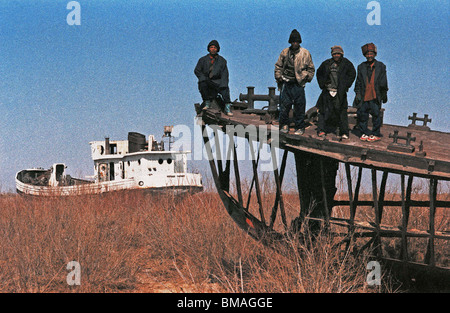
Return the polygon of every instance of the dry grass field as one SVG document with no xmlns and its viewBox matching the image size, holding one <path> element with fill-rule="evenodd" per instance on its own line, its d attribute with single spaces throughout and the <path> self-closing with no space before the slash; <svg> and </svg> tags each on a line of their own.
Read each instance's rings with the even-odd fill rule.
<svg viewBox="0 0 450 313">
<path fill-rule="evenodd" d="M 128 292 L 254 292 L 258 293 L 303 292 L 335 293 L 394 292 L 404 291 L 395 278 L 383 270 L 382 285 L 373 287 L 366 284 L 368 255 L 342 255 L 342 251 L 332 244 L 333 239 L 322 236 L 313 248 L 302 247 L 300 254 L 280 255 L 256 242 L 237 227 L 225 211 L 217 193 L 208 191 L 178 199 L 127 192 L 115 193 L 109 195 L 43 199 L 39 198 L 27 198 L 12 194 L 0 194 L 0 292 L 20 292 L 24 293 L 45 292 Z M 80 264 L 80 284 L 71 286 L 66 281 L 69 271 L 66 264 L 74 260 Z M 298 196 L 286 195 L 286 207 L 298 207 Z M 448 216 L 443 215 L 444 223 L 448 223 Z"/>
</svg>

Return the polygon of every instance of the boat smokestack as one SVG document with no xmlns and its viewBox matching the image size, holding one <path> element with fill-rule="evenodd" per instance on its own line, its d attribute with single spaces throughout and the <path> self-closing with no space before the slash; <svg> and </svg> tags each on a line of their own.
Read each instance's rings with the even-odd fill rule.
<svg viewBox="0 0 450 313">
<path fill-rule="evenodd" d="M 110 154 L 110 144 L 109 137 L 105 137 L 105 154 Z"/>
<path fill-rule="evenodd" d="M 164 133 L 163 137 L 167 137 L 169 138 L 168 143 L 169 141 L 169 152 L 171 149 L 171 144 L 173 143 L 172 138 L 173 138 L 172 135 L 171 136 L 173 130 L 173 126 L 164 126 Z"/>
</svg>

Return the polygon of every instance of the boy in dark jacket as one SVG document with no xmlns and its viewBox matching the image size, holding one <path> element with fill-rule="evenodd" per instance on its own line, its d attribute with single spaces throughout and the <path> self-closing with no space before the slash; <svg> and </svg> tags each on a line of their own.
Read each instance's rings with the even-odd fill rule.
<svg viewBox="0 0 450 313">
<path fill-rule="evenodd" d="M 344 58 L 344 52 L 341 46 L 333 46 L 331 49 L 332 58 L 325 60 L 320 66 L 317 71 L 317 79 L 322 92 L 317 102 L 316 106 L 319 110 L 318 131 L 318 135 L 322 137 L 329 133 L 334 132 L 338 126 L 340 131 L 337 135 L 345 139 L 349 137 L 347 107 L 348 109 L 347 92 L 355 80 L 356 72 L 352 63 L 346 58 Z"/>
<path fill-rule="evenodd" d="M 376 60 L 377 50 L 376 46 L 372 42 L 362 46 L 362 54 L 366 57 L 367 61 L 360 64 L 357 70 L 358 74 L 355 84 L 355 97 L 354 104 L 357 108 L 357 113 L 358 123 L 357 128 L 361 134 L 360 140 L 372 142 L 380 140 L 381 135 L 380 131 L 382 122 L 381 115 L 381 104 L 387 102 L 387 97 L 388 85 L 387 80 L 386 67 L 383 63 Z M 368 129 L 369 114 L 372 115 L 372 131 Z"/>
<path fill-rule="evenodd" d="M 212 40 L 207 47 L 209 54 L 199 59 L 194 71 L 194 72 L 198 79 L 198 87 L 201 94 L 204 106 L 203 109 L 209 109 L 212 100 L 219 96 L 223 100 L 225 112 L 227 115 L 232 116 L 231 110 L 230 91 L 228 86 L 229 80 L 229 75 L 227 65 L 227 61 L 217 53 L 221 50 L 219 44 L 216 40 Z"/>
</svg>

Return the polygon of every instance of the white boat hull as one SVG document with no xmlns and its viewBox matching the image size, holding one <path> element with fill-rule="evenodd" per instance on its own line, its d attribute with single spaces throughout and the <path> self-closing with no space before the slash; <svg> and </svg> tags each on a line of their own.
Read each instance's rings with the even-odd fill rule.
<svg viewBox="0 0 450 313">
<path fill-rule="evenodd" d="M 114 191 L 129 190 L 138 190 L 150 192 L 160 192 L 178 195 L 186 193 L 192 193 L 199 192 L 203 190 L 200 174 L 192 174 L 173 175 L 159 175 L 162 177 L 143 177 L 132 179 L 125 179 L 116 181 L 98 182 L 94 182 L 80 185 L 68 186 L 38 186 L 31 184 L 21 182 L 16 175 L 16 188 L 18 193 L 26 195 L 39 196 L 72 196 L 79 195 L 100 194 Z"/>
</svg>

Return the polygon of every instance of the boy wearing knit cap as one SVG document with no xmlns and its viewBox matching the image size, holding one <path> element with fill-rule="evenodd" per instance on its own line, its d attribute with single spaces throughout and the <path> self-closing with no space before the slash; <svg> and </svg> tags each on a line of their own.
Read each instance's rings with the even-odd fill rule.
<svg viewBox="0 0 450 313">
<path fill-rule="evenodd" d="M 376 60 L 377 48 L 373 43 L 368 43 L 361 47 L 362 53 L 367 60 L 359 65 L 357 71 L 357 78 L 355 84 L 355 90 L 356 96 L 353 104 L 357 109 L 357 116 L 358 122 L 357 129 L 361 134 L 360 140 L 372 142 L 380 140 L 381 135 L 380 131 L 382 122 L 381 115 L 381 104 L 387 102 L 387 97 L 388 85 L 387 80 L 386 67 L 383 63 Z M 372 116 L 372 130 L 368 129 L 369 114 Z"/>
<path fill-rule="evenodd" d="M 305 116 L 306 101 L 304 88 L 306 83 L 311 82 L 314 76 L 315 68 L 309 51 L 299 45 L 302 41 L 300 33 L 295 28 L 291 33 L 289 39 L 290 47 L 283 49 L 275 65 L 275 69 L 274 73 L 280 92 L 280 106 L 279 125 L 282 133 L 289 133 L 289 112 L 293 104 L 294 108 L 295 135 L 302 135 L 304 132 L 305 124 L 304 120 Z"/>
<path fill-rule="evenodd" d="M 213 40 L 207 45 L 208 54 L 200 58 L 195 68 L 194 72 L 198 79 L 198 87 L 201 94 L 204 106 L 203 109 L 207 109 L 211 107 L 211 102 L 218 97 L 223 99 L 225 115 L 226 114 L 232 117 L 229 85 L 229 75 L 227 65 L 227 61 L 217 53 L 220 51 L 220 46 L 217 40 Z"/>
<path fill-rule="evenodd" d="M 344 52 L 341 46 L 336 46 L 331 47 L 331 52 L 332 58 L 325 60 L 320 66 L 317 71 L 317 78 L 319 86 L 322 90 L 316 105 L 319 111 L 318 128 L 318 135 L 322 137 L 329 133 L 334 132 L 338 126 L 339 130 L 337 135 L 344 139 L 348 139 L 349 134 L 347 109 L 348 107 L 347 92 L 355 80 L 356 75 L 356 71 L 352 63 L 346 58 L 344 58 Z"/>
</svg>

